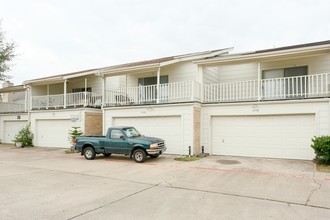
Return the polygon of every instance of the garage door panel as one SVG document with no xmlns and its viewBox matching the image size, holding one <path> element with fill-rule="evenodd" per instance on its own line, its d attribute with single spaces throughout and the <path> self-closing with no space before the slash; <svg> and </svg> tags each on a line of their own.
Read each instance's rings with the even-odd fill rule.
<svg viewBox="0 0 330 220">
<path fill-rule="evenodd" d="M 140 117 L 118 118 L 114 118 L 113 121 L 114 126 L 133 126 L 144 135 L 154 137 L 158 137 L 164 139 L 167 147 L 166 153 L 173 154 L 182 154 L 182 134 L 181 117 L 177 116 L 172 116 L 168 117 Z"/>
<path fill-rule="evenodd" d="M 69 120 L 38 120 L 37 123 L 37 145 L 41 147 L 53 147 L 66 148 L 70 148 L 70 144 L 68 140 L 68 132 L 72 127 L 73 126 L 71 121 Z"/>
<path fill-rule="evenodd" d="M 27 121 L 6 121 L 4 124 L 4 135 L 5 135 L 4 139 L 4 143 L 13 143 L 13 138 L 14 140 L 15 136 L 18 132 L 18 131 L 27 125 Z"/>
<path fill-rule="evenodd" d="M 315 156 L 311 147 L 310 148 L 311 140 L 315 133 L 315 115 L 277 115 L 273 116 L 244 116 L 212 117 L 212 153 L 221 155 L 242 156 L 268 157 L 281 158 L 304 159 L 311 159 Z"/>
</svg>

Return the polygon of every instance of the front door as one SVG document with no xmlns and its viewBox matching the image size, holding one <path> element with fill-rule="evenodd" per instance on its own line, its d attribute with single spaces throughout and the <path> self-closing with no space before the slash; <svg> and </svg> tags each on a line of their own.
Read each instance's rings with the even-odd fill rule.
<svg viewBox="0 0 330 220">
<path fill-rule="evenodd" d="M 108 137 L 105 148 L 105 153 L 120 154 L 128 154 L 128 142 L 126 137 L 122 132 L 121 130 L 113 129 L 110 134 L 110 137 Z"/>
</svg>

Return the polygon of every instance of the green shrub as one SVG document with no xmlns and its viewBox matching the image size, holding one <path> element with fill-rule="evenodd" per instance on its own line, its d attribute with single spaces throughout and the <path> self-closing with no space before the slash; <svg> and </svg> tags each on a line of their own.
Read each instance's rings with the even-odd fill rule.
<svg viewBox="0 0 330 220">
<path fill-rule="evenodd" d="M 70 131 L 69 129 L 68 135 L 69 133 L 69 137 L 68 139 L 71 145 L 71 150 L 74 150 L 74 142 L 77 136 L 81 136 L 83 133 L 80 129 L 80 127 L 76 127 L 74 125 Z"/>
<path fill-rule="evenodd" d="M 311 146 L 314 150 L 316 155 L 316 161 L 321 164 L 330 164 L 330 136 L 323 136 L 319 137 L 315 137 L 312 139 L 312 143 L 313 142 Z"/>
<path fill-rule="evenodd" d="M 12 141 L 16 142 L 14 143 L 21 142 L 23 147 L 29 146 L 33 147 L 33 142 L 32 144 L 33 136 L 33 135 L 30 130 L 30 123 L 23 128 L 15 135 L 15 139 Z"/>
</svg>

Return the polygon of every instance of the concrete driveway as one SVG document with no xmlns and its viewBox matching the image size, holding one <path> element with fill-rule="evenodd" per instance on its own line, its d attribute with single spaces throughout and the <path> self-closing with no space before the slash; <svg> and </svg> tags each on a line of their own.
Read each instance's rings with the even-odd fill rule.
<svg viewBox="0 0 330 220">
<path fill-rule="evenodd" d="M 107 158 L 99 155 L 94 161 L 87 161 L 78 154 L 65 154 L 63 149 L 31 148 L 18 149 L 8 145 L 0 145 L 0 219 L 236 219 L 330 219 L 330 173 L 316 172 L 313 162 L 307 161 L 280 160 L 211 156 L 192 162 L 181 162 L 173 160 L 175 156 L 164 155 L 157 159 L 148 159 L 144 164 L 138 164 L 132 161 L 128 157 L 114 156 Z"/>
</svg>

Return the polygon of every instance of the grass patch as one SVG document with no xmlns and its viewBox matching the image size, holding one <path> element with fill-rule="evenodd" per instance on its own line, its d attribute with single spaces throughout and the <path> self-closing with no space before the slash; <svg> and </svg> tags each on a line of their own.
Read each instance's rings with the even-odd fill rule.
<svg viewBox="0 0 330 220">
<path fill-rule="evenodd" d="M 79 151 L 75 150 L 74 151 L 70 150 L 65 150 L 66 155 L 67 154 L 70 154 L 79 153 Z"/>
<path fill-rule="evenodd" d="M 183 157 L 175 158 L 176 161 L 181 161 L 188 162 L 195 161 L 201 159 L 201 157 L 194 156 L 188 157 L 190 156 L 187 156 Z"/>
<path fill-rule="evenodd" d="M 318 171 L 325 172 L 330 172 L 330 165 L 320 164 L 316 164 L 316 168 Z"/>
</svg>

